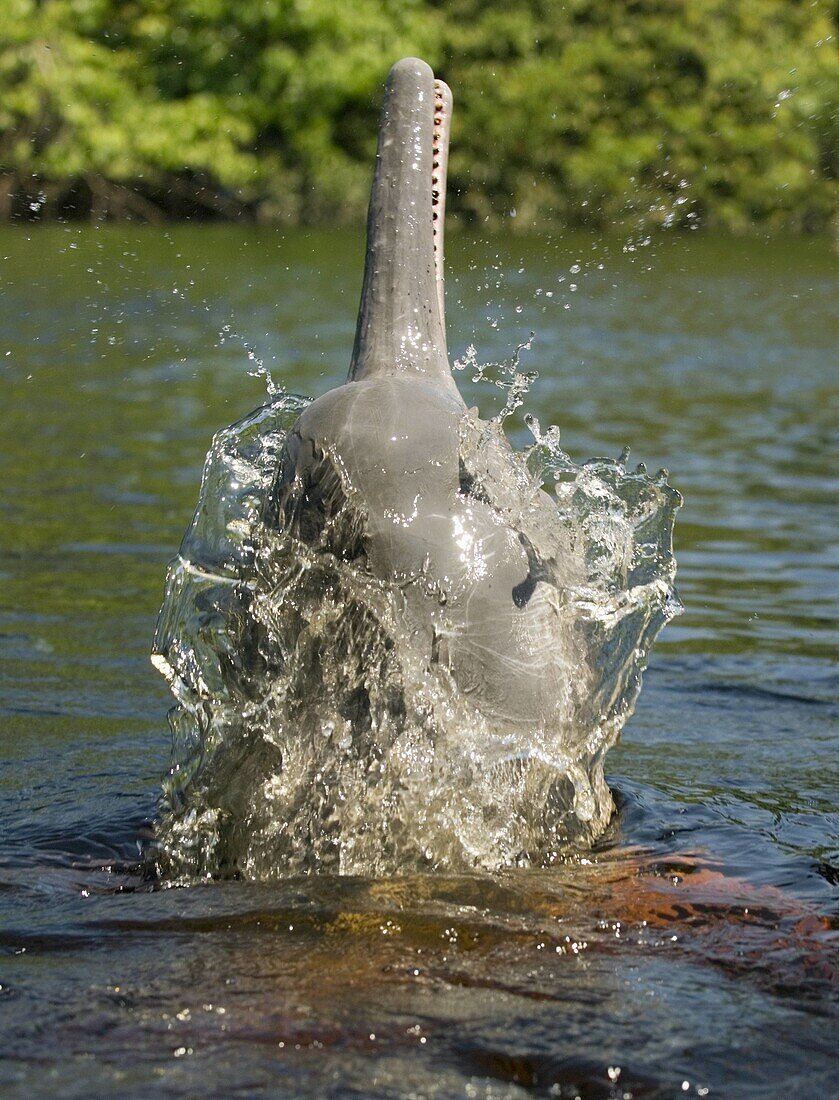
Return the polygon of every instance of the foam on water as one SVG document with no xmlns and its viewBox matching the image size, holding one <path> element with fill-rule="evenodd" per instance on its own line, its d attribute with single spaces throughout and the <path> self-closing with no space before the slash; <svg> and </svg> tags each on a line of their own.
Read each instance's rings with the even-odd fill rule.
<svg viewBox="0 0 839 1100">
<path fill-rule="evenodd" d="M 421 589 L 444 624 L 448 592 L 428 574 L 379 581 L 350 547 L 363 545 L 367 510 L 344 470 L 341 503 L 315 541 L 304 541 L 277 516 L 271 499 L 286 434 L 309 401 L 285 394 L 216 435 L 206 461 L 198 509 L 169 572 L 152 658 L 178 700 L 170 715 L 175 761 L 165 785 L 155 853 L 159 873 L 178 882 L 235 874 L 262 880 L 296 871 L 324 870 L 371 875 L 439 868 L 460 869 L 548 862 L 598 837 L 614 808 L 603 774 L 603 759 L 633 709 L 650 646 L 662 625 L 681 609 L 673 589 L 672 524 L 680 498 L 664 476 L 626 468 L 626 455 L 576 464 L 559 447 L 558 430 L 526 418 L 535 442 L 518 453 L 503 443 L 501 422 L 521 401 L 516 358 L 510 374 L 513 400 L 493 422 L 464 416 L 460 462 L 485 499 L 551 563 L 550 626 L 534 645 L 556 691 L 551 722 L 533 730 L 507 729 L 483 715 L 416 641 L 404 594 Z"/>
</svg>

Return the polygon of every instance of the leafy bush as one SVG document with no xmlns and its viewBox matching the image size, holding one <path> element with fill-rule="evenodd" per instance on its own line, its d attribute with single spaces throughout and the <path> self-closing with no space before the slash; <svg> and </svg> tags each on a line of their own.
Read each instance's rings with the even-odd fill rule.
<svg viewBox="0 0 839 1100">
<path fill-rule="evenodd" d="M 391 61 L 408 53 L 425 57 L 454 90 L 456 106 L 450 174 L 450 210 L 461 218 L 510 224 L 631 224 L 640 216 L 669 224 L 704 223 L 742 231 L 755 223 L 775 229 L 824 230 L 837 209 L 839 142 L 839 62 L 836 5 L 824 0 L 508 0 L 221 0 L 6 0 L 0 42 L 0 216 L 139 217 L 242 215 L 307 222 L 359 220 L 366 206 L 382 83 Z"/>
</svg>

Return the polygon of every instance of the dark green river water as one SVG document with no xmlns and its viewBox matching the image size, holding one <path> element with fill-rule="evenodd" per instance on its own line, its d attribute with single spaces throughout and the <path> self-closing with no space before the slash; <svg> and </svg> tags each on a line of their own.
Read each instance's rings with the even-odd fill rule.
<svg viewBox="0 0 839 1100">
<path fill-rule="evenodd" d="M 167 566 L 195 507 L 202 462 L 214 432 L 264 401 L 265 380 L 250 376 L 245 340 L 286 389 L 315 396 L 343 379 L 351 351 L 362 266 L 361 235 L 221 229 L 49 228 L 2 230 L 0 511 L 0 1091 L 9 1096 L 306 1096 L 823 1097 L 836 1093 L 839 841 L 837 723 L 837 266 L 827 242 L 665 238 L 632 252 L 599 237 L 452 240 L 448 292 L 450 350 L 460 356 L 474 342 L 480 360 L 502 360 L 534 330 L 523 364 L 541 374 L 522 408 L 560 426 L 564 448 L 577 460 L 632 448 L 633 458 L 667 468 L 686 501 L 675 527 L 683 616 L 667 627 L 654 650 L 639 704 L 606 768 L 621 808 L 601 846 L 566 865 L 492 875 L 293 879 L 271 885 L 231 882 L 158 890 L 137 869 L 169 758 L 168 691 L 147 660 Z M 469 402 L 492 414 L 500 392 L 463 379 Z"/>
</svg>

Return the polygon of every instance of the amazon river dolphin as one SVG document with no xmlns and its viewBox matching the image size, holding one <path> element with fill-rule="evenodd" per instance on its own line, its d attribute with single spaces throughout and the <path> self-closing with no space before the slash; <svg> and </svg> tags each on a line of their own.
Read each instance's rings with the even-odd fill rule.
<svg viewBox="0 0 839 1100">
<path fill-rule="evenodd" d="M 281 398 L 217 435 L 207 461 L 198 511 L 170 571 L 152 656 L 179 700 L 172 720 L 177 762 L 167 784 L 158 836 L 159 865 L 168 875 L 269 877 L 296 869 L 366 874 L 425 868 L 491 867 L 552 858 L 563 846 L 590 841 L 603 831 L 614 809 L 602 762 L 634 704 L 646 655 L 659 628 L 674 613 L 670 532 L 678 495 L 663 482 L 607 459 L 577 466 L 536 430 L 537 446 L 516 454 L 505 439 L 500 417 L 485 422 L 462 400 L 448 362 L 443 299 L 443 222 L 451 95 L 424 62 L 410 57 L 395 64 L 387 81 L 368 219 L 368 244 L 356 336 L 347 382 L 313 401 Z"/>
<path fill-rule="evenodd" d="M 554 675 L 557 594 L 549 562 L 542 561 L 522 516 L 523 504 L 503 435 L 469 412 L 454 382 L 447 355 L 443 292 L 443 211 L 452 94 L 423 61 L 409 57 L 393 65 L 387 82 L 368 220 L 368 245 L 355 344 L 346 384 L 321 396 L 304 411 L 288 436 L 276 491 L 278 513 L 302 540 L 317 539 L 330 511 L 343 505 L 342 481 L 351 484 L 364 506 L 365 522 L 361 547 L 370 571 L 384 582 L 402 578 L 416 645 L 452 677 L 459 692 L 486 718 L 507 728 L 533 730 L 550 721 L 558 700 Z M 536 489 L 524 503 L 532 524 L 541 509 L 556 511 L 546 494 Z M 471 436 L 477 467 L 469 469 L 464 461 Z"/>
</svg>

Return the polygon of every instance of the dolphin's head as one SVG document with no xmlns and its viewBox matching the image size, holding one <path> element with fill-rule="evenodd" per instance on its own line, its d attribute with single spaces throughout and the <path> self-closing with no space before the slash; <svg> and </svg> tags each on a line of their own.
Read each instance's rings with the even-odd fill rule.
<svg viewBox="0 0 839 1100">
<path fill-rule="evenodd" d="M 393 376 L 415 376 L 459 396 L 449 366 L 446 345 L 443 282 L 443 243 L 446 173 L 452 101 L 451 92 L 424 61 L 408 57 L 394 64 L 388 77 L 380 124 L 376 166 L 369 207 L 365 272 L 355 341 L 348 382 Z"/>
</svg>

